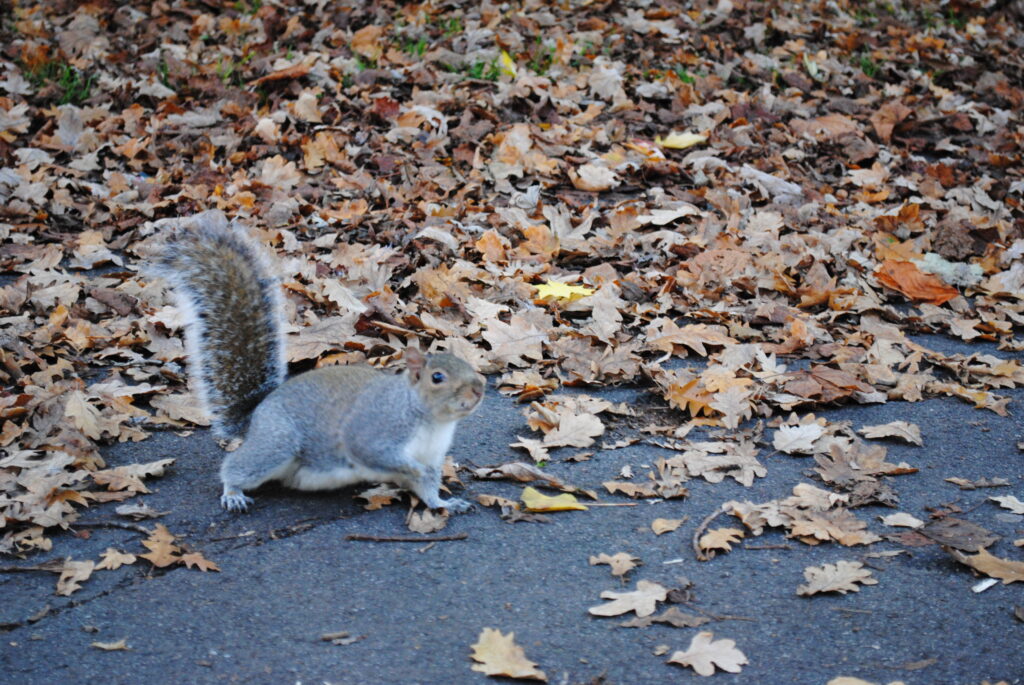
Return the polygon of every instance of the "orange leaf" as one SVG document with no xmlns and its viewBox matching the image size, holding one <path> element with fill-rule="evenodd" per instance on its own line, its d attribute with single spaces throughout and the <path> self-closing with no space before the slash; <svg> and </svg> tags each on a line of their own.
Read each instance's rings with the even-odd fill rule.
<svg viewBox="0 0 1024 685">
<path fill-rule="evenodd" d="M 958 296 L 960 292 L 955 288 L 949 286 L 936 276 L 921 272 L 914 264 L 909 262 L 886 260 L 876 274 L 877 280 L 884 285 L 900 292 L 913 300 L 926 302 L 936 305 L 940 305 Z"/>
</svg>

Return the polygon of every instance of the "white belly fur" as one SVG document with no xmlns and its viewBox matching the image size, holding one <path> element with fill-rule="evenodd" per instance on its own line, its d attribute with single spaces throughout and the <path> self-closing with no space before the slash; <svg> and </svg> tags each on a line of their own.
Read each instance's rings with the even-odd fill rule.
<svg viewBox="0 0 1024 685">
<path fill-rule="evenodd" d="M 394 474 L 385 472 L 365 466 L 353 464 L 344 466 L 338 466 L 328 470 L 316 469 L 305 466 L 299 467 L 294 473 L 283 476 L 281 480 L 287 486 L 303 491 L 335 489 L 362 482 L 393 482 Z M 457 422 L 451 422 L 425 426 L 418 429 L 403 448 L 403 457 L 407 460 L 414 460 L 425 465 L 440 468 L 451 444 Z"/>
<path fill-rule="evenodd" d="M 361 466 L 339 466 L 329 470 L 315 469 L 307 467 L 300 467 L 288 478 L 283 481 L 285 485 L 300 490 L 324 490 L 335 489 L 358 483 L 372 481 L 389 481 L 388 475 L 373 469 Z"/>
<path fill-rule="evenodd" d="M 406 458 L 415 460 L 425 465 L 440 468 L 451 445 L 457 422 L 452 421 L 447 423 L 437 424 L 429 424 L 416 430 L 404 449 Z"/>
</svg>

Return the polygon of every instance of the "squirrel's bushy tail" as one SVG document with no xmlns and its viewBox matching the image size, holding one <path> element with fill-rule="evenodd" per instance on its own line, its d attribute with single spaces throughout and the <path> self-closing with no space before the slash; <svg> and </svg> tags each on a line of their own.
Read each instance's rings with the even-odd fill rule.
<svg viewBox="0 0 1024 685">
<path fill-rule="evenodd" d="M 280 286 L 265 250 L 240 226 L 228 223 L 221 212 L 207 212 L 196 216 L 189 227 L 175 235 L 168 243 L 156 271 L 172 285 L 178 304 L 186 320 L 186 340 L 190 372 L 201 399 L 212 418 L 214 433 L 223 438 L 236 438 L 244 434 L 251 413 L 263 398 L 283 382 L 287 371 L 282 324 L 284 319 Z"/>
</svg>

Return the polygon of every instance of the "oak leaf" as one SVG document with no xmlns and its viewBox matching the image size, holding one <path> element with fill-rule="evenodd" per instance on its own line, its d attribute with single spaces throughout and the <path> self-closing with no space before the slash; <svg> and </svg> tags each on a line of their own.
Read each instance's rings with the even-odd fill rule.
<svg viewBox="0 0 1024 685">
<path fill-rule="evenodd" d="M 904 421 L 895 421 L 885 424 L 866 426 L 861 427 L 858 432 L 865 437 L 870 439 L 888 437 L 893 437 L 915 445 L 921 446 L 923 443 L 919 426 L 915 424 Z"/>
<path fill-rule="evenodd" d="M 876 274 L 877 280 L 884 285 L 905 295 L 914 301 L 925 302 L 936 305 L 940 305 L 958 296 L 960 291 L 948 285 L 936 276 L 921 271 L 912 262 L 885 260 Z"/>
<path fill-rule="evenodd" d="M 191 553 L 183 554 L 180 558 L 181 563 L 185 564 L 186 568 L 191 568 L 195 567 L 204 572 L 213 571 L 219 572 L 220 568 L 216 563 L 206 559 L 200 552 L 192 552 Z"/>
<path fill-rule="evenodd" d="M 519 679 L 547 682 L 547 676 L 537 668 L 537 664 L 526 658 L 524 650 L 514 642 L 514 631 L 505 636 L 498 629 L 484 628 L 472 648 L 471 658 L 480 663 L 471 665 L 472 670 L 491 676 L 501 676 Z"/>
<path fill-rule="evenodd" d="M 123 565 L 129 565 L 134 563 L 137 559 L 135 555 L 121 552 L 113 548 L 109 548 L 101 555 L 102 559 L 95 567 L 96 570 L 115 570 Z"/>
<path fill-rule="evenodd" d="M 611 568 L 611 572 L 613 576 L 622 577 L 638 565 L 639 559 L 625 552 L 621 552 L 613 555 L 603 553 L 599 555 L 589 557 L 589 565 L 608 564 Z"/>
<path fill-rule="evenodd" d="M 858 583 L 862 585 L 875 585 L 878 581 L 871 576 L 871 571 L 863 568 L 863 564 L 859 562 L 840 561 L 835 564 L 827 564 L 805 568 L 804 576 L 808 583 L 797 588 L 797 595 L 807 596 L 824 592 L 838 592 L 844 594 L 850 591 L 859 591 Z"/>
<path fill-rule="evenodd" d="M 90 560 L 84 561 L 74 561 L 69 558 L 65 560 L 57 585 L 56 594 L 64 596 L 68 596 L 80 589 L 82 583 L 90 577 L 95 567 L 94 562 Z"/>
<path fill-rule="evenodd" d="M 1002 507 L 1009 510 L 1015 514 L 1024 514 L 1024 502 L 1011 495 L 1006 496 L 992 497 L 988 499 L 997 503 Z"/>
<path fill-rule="evenodd" d="M 742 666 L 748 663 L 746 656 L 735 647 L 735 642 L 729 639 L 713 640 L 714 634 L 710 631 L 701 631 L 692 638 L 689 648 L 685 651 L 675 651 L 667 662 L 692 668 L 696 673 L 702 676 L 709 676 L 715 674 L 716 668 L 731 673 L 740 673 Z"/>
<path fill-rule="evenodd" d="M 687 519 L 685 517 L 680 519 L 674 519 L 656 518 L 651 524 L 651 528 L 654 533 L 659 536 L 665 533 L 674 531 L 684 523 Z"/>
<path fill-rule="evenodd" d="M 164 525 L 158 523 L 149 538 L 141 542 L 150 552 L 139 556 L 148 560 L 156 567 L 161 568 L 166 567 L 181 561 L 181 548 L 174 544 L 175 537 Z"/>
<path fill-rule="evenodd" d="M 741 529 L 733 528 L 717 528 L 709 531 L 699 539 L 698 544 L 701 550 L 708 554 L 709 558 L 713 557 L 713 550 L 718 550 L 728 552 L 732 549 L 731 545 L 736 543 L 744 537 L 744 533 Z"/>
<path fill-rule="evenodd" d="M 950 550 L 951 555 L 958 561 L 988 576 L 1002 580 L 1004 585 L 1014 582 L 1024 582 L 1024 561 L 1015 561 L 996 557 L 984 549 L 980 549 L 977 554 L 972 556 L 956 550 Z"/>
<path fill-rule="evenodd" d="M 608 603 L 589 608 L 589 613 L 598 616 L 614 616 L 633 611 L 640 617 L 648 616 L 654 613 L 657 602 L 666 601 L 668 589 L 656 583 L 644 580 L 639 580 L 635 590 L 626 592 L 605 591 L 600 594 L 602 599 L 613 600 Z"/>
</svg>

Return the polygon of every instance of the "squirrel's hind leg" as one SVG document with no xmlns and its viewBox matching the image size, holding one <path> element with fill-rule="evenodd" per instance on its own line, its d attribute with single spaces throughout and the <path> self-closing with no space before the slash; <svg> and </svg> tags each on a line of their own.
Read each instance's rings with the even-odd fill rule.
<svg viewBox="0 0 1024 685">
<path fill-rule="evenodd" d="M 228 454 L 222 463 L 220 473 L 223 486 L 221 505 L 229 511 L 245 511 L 254 500 L 246 495 L 242 491 L 254 489 L 269 481 L 285 479 L 298 468 L 297 454 L 300 448 L 295 436 L 296 432 L 290 427 L 274 425 L 283 419 L 265 417 L 260 421 L 252 421 L 249 432 L 241 446 L 234 452 Z"/>
</svg>

